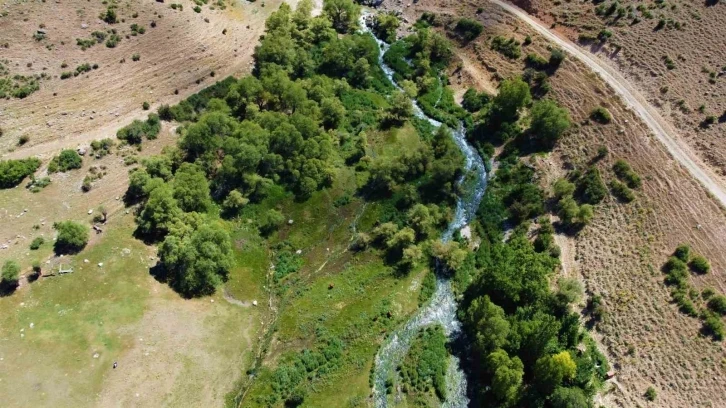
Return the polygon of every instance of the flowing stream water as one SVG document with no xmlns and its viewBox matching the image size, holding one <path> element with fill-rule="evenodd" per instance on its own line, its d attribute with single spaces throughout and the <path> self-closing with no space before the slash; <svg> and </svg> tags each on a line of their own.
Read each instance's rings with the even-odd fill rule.
<svg viewBox="0 0 726 408">
<path fill-rule="evenodd" d="M 389 336 L 379 350 L 375 358 L 374 379 L 374 400 L 376 408 L 384 408 L 388 406 L 386 383 L 388 377 L 395 374 L 395 369 L 406 354 L 413 339 L 421 328 L 433 324 L 440 324 L 450 341 L 461 335 L 461 325 L 456 316 L 457 305 L 449 280 L 442 274 L 437 274 L 436 289 L 429 303 L 418 311 L 413 317 Z M 469 224 L 475 214 L 486 189 L 487 174 L 484 162 L 472 146 L 468 144 L 462 125 L 452 132 L 455 142 L 466 158 L 464 176 L 457 182 L 468 190 L 457 201 L 455 215 L 442 237 L 443 242 L 450 241 L 454 233 Z M 467 407 L 469 402 L 467 395 L 466 378 L 459 361 L 458 357 L 452 355 L 449 362 L 446 380 L 447 395 L 442 407 L 461 408 Z M 392 83 L 400 89 L 393 79 L 393 70 L 384 63 L 383 56 L 390 45 L 376 38 L 379 48 L 379 65 Z M 436 127 L 442 126 L 440 122 L 425 115 L 418 105 L 414 101 L 414 112 L 416 116 L 425 119 Z M 361 26 L 368 33 L 367 15 L 362 16 Z M 467 175 L 473 176 L 473 181 L 464 183 Z"/>
</svg>

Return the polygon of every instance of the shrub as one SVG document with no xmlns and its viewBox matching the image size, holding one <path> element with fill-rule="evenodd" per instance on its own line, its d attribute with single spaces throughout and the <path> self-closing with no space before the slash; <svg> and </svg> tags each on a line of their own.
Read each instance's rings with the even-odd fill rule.
<svg viewBox="0 0 726 408">
<path fill-rule="evenodd" d="M 492 49 L 501 53 L 507 57 L 511 59 L 517 59 L 521 56 L 521 52 L 520 43 L 513 38 L 513 37 L 508 40 L 501 36 L 497 36 L 492 40 L 491 49 Z"/>
<path fill-rule="evenodd" d="M 135 61 L 139 61 L 140 59 L 140 55 L 137 53 L 136 53 L 132 55 L 132 60 Z"/>
<path fill-rule="evenodd" d="M 196 13 L 201 13 L 202 10 L 200 6 L 196 5 L 193 9 Z"/>
<path fill-rule="evenodd" d="M 601 178 L 599 170 L 595 167 L 590 167 L 584 175 L 577 180 L 577 193 L 585 203 L 593 204 L 597 204 L 601 202 L 607 194 L 607 190 L 605 185 Z"/>
<path fill-rule="evenodd" d="M 542 69 L 547 68 L 548 62 L 545 58 L 538 55 L 534 53 L 529 53 L 525 59 L 525 63 L 530 66 L 536 69 Z"/>
<path fill-rule="evenodd" d="M 655 389 L 652 386 L 648 388 L 645 393 L 645 396 L 648 401 L 653 401 L 656 399 L 657 395 L 657 393 Z"/>
<path fill-rule="evenodd" d="M 45 241 L 43 237 L 37 237 L 31 242 L 30 247 L 31 250 L 36 250 L 40 248 L 44 243 Z"/>
<path fill-rule="evenodd" d="M 689 264 L 690 268 L 695 272 L 701 274 L 705 274 L 709 272 L 711 267 L 707 259 L 699 255 L 695 255 Z"/>
<path fill-rule="evenodd" d="M 102 20 L 109 24 L 114 24 L 118 22 L 116 10 L 113 7 L 109 6 L 106 11 L 101 13 L 99 17 Z"/>
<path fill-rule="evenodd" d="M 457 23 L 455 27 L 455 31 L 466 41 L 470 41 L 474 39 L 480 35 L 483 30 L 483 25 L 475 20 L 466 18 L 461 18 Z"/>
<path fill-rule="evenodd" d="M 706 318 L 703 323 L 703 330 L 704 334 L 713 336 L 714 339 L 719 340 L 723 340 L 726 334 L 723 323 L 720 317 L 716 315 L 710 314 Z"/>
<path fill-rule="evenodd" d="M 707 305 L 712 311 L 721 315 L 726 315 L 726 296 L 720 295 L 715 296 L 711 297 L 707 304 Z"/>
<path fill-rule="evenodd" d="M 150 108 L 150 104 L 146 101 L 145 100 L 142 104 L 142 109 L 145 110 L 149 110 Z"/>
<path fill-rule="evenodd" d="M 40 167 L 41 163 L 39 159 L 33 158 L 18 160 L 6 160 L 0 161 L 0 189 L 11 188 L 16 186 L 22 182 L 25 177 L 31 175 Z"/>
<path fill-rule="evenodd" d="M 558 48 L 553 48 L 550 53 L 549 63 L 550 67 L 555 68 L 559 67 L 566 57 L 565 53 L 560 49 Z"/>
<path fill-rule="evenodd" d="M 602 107 L 597 107 L 590 113 L 590 118 L 595 121 L 602 124 L 607 124 L 611 122 L 612 118 L 611 114 L 606 108 Z"/>
<path fill-rule="evenodd" d="M 625 184 L 620 182 L 616 180 L 612 180 L 610 183 L 610 187 L 613 194 L 618 199 L 623 202 L 631 202 L 635 199 L 635 195 L 632 190 L 625 185 Z"/>
<path fill-rule="evenodd" d="M 283 214 L 276 210 L 272 209 L 269 210 L 260 217 L 258 221 L 258 227 L 261 234 L 267 236 L 278 229 L 284 222 Z"/>
<path fill-rule="evenodd" d="M 18 282 L 20 273 L 20 266 L 16 261 L 8 260 L 4 262 L 0 276 L 0 283 L 2 286 L 3 291 L 12 291 L 18 286 Z"/>
<path fill-rule="evenodd" d="M 613 166 L 613 170 L 617 177 L 623 181 L 631 188 L 639 188 L 641 185 L 641 179 L 639 175 L 635 172 L 632 169 L 628 163 L 621 159 L 618 159 Z"/>
<path fill-rule="evenodd" d="M 674 256 L 679 259 L 686 264 L 689 260 L 690 256 L 690 246 L 686 244 L 682 244 L 678 246 L 674 252 L 673 256 Z"/>
<path fill-rule="evenodd" d="M 57 254 L 64 254 L 77 253 L 85 247 L 89 238 L 89 233 L 87 228 L 83 225 L 73 221 L 65 221 L 61 222 L 56 222 L 53 226 L 59 234 L 54 245 L 54 249 Z"/>
<path fill-rule="evenodd" d="M 70 149 L 64 149 L 59 155 L 54 157 L 49 164 L 48 169 L 48 173 L 63 172 L 75 169 L 78 169 L 82 167 L 82 159 L 80 155 L 74 150 Z"/>
<path fill-rule="evenodd" d="M 22 135 L 18 140 L 18 145 L 20 145 L 21 146 L 26 144 L 29 140 L 30 139 L 28 135 Z"/>
<path fill-rule="evenodd" d="M 146 121 L 135 120 L 129 125 L 121 129 L 117 133 L 117 138 L 131 144 L 140 144 L 144 137 L 150 140 L 155 139 L 160 131 L 161 127 L 159 115 L 151 113 Z"/>
<path fill-rule="evenodd" d="M 611 36 L 612 38 L 612 32 L 608 30 L 604 29 L 599 32 L 597 37 L 600 41 L 601 42 L 606 42 Z"/>
<path fill-rule="evenodd" d="M 106 47 L 111 48 L 115 48 L 120 41 L 121 41 L 121 37 L 113 32 L 108 38 L 105 43 Z"/>
</svg>

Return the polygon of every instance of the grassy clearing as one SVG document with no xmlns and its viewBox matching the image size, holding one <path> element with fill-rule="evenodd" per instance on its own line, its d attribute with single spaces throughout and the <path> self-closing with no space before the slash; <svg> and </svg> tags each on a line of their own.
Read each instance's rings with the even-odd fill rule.
<svg viewBox="0 0 726 408">
<path fill-rule="evenodd" d="M 94 406 L 112 401 L 153 406 L 195 402 L 201 405 L 216 404 L 240 374 L 239 365 L 250 363 L 253 337 L 258 328 L 257 309 L 245 309 L 226 303 L 220 295 L 214 300 L 186 301 L 149 275 L 153 252 L 141 242 L 130 237 L 134 228 L 132 216 L 128 215 L 113 220 L 100 240 L 76 256 L 64 258 L 64 266 L 74 266 L 75 272 L 61 276 L 42 278 L 6 297 L 0 298 L 0 376 L 0 394 L 7 396 L 4 406 Z M 243 261 L 254 258 L 254 251 L 238 256 L 238 266 L 231 272 L 230 287 L 235 288 L 234 295 L 246 300 L 261 294 L 263 281 Z M 48 255 L 52 243 L 46 242 L 34 255 Z M 119 360 L 120 369 L 112 370 L 111 364 Z M 136 398 L 133 390 L 139 391 L 141 400 Z M 142 350 L 154 354 L 144 356 Z"/>
</svg>

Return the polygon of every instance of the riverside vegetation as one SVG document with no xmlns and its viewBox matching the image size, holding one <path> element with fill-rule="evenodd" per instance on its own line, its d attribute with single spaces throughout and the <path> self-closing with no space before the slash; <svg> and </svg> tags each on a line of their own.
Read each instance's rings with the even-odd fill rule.
<svg viewBox="0 0 726 408">
<path fill-rule="evenodd" d="M 504 81 L 497 96 L 468 92 L 464 109 L 456 104 L 443 73 L 453 55 L 448 39 L 422 21 L 411 36 L 395 42 L 394 16 L 378 20 L 379 32 L 392 43 L 384 58 L 401 90 L 388 80 L 379 63 L 379 48 L 373 35 L 359 32 L 360 7 L 350 0 L 325 0 L 322 16 L 311 17 L 312 2 L 302 0 L 295 11 L 285 4 L 270 16 L 256 54 L 253 74 L 240 79 L 228 78 L 174 106 L 161 106 L 158 112 L 119 131 L 117 137 L 128 145 L 157 137 L 163 121 L 178 121 L 179 142 L 132 170 L 124 202 L 136 211 L 136 235 L 159 248 L 159 262 L 150 272 L 186 298 L 212 294 L 222 285 L 245 286 L 245 282 L 229 282 L 230 271 L 242 262 L 264 275 L 273 315 L 255 364 L 227 399 L 228 406 L 325 406 L 334 401 L 356 406 L 369 397 L 375 352 L 389 334 L 432 296 L 436 272 L 450 275 L 471 358 L 463 362 L 469 379 L 469 396 L 475 406 L 521 406 L 544 407 L 587 406 L 609 368 L 570 307 L 583 295 L 578 283 L 560 279 L 554 292 L 550 289 L 559 261 L 547 212 L 562 212 L 563 226 L 571 234 L 586 226 L 595 206 L 607 192 L 596 168 L 570 177 L 575 188 L 561 195 L 559 209 L 547 205 L 547 193 L 535 182 L 534 171 L 523 163 L 522 156 L 551 149 L 570 126 L 568 112 L 549 99 L 533 99 L 529 84 L 517 77 Z M 403 384 L 399 395 L 414 405 L 435 406 L 445 399 L 445 375 L 450 355 L 460 347 L 448 343 L 440 326 L 423 327 L 401 362 L 393 382 Z M 463 124 L 470 142 L 488 159 L 498 144 L 503 152 L 471 227 L 481 244 L 476 248 L 458 234 L 445 244 L 439 240 L 469 182 L 464 157 L 450 134 Z M 3 187 L 16 186 L 41 165 L 31 160 L 1 162 Z M 57 224 L 69 236 L 59 251 L 78 252 L 88 241 L 73 224 Z M 76 168 L 76 157 L 64 152 L 54 162 L 60 172 Z M 413 98 L 425 115 L 444 124 L 437 128 L 414 114 Z M 14 281 L 17 267 L 3 267 L 3 280 Z M 463 23 L 464 38 L 475 36 L 478 28 Z M 526 237 L 533 221 L 537 225 L 534 243 Z"/>
</svg>

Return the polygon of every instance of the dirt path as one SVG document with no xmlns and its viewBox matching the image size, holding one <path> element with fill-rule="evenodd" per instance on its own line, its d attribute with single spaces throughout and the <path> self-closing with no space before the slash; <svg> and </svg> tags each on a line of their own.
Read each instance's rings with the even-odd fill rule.
<svg viewBox="0 0 726 408">
<path fill-rule="evenodd" d="M 547 39 L 559 45 L 562 49 L 582 62 L 595 72 L 619 94 L 627 106 L 635 111 L 655 134 L 659 141 L 664 144 L 670 154 L 720 202 L 722 206 L 726 207 L 726 190 L 722 187 L 713 173 L 700 161 L 692 150 L 680 141 L 674 129 L 665 121 L 636 89 L 618 72 L 612 67 L 585 52 L 581 51 L 578 46 L 552 32 L 542 23 L 533 18 L 520 8 L 499 0 L 490 0 L 526 23 Z"/>
</svg>

